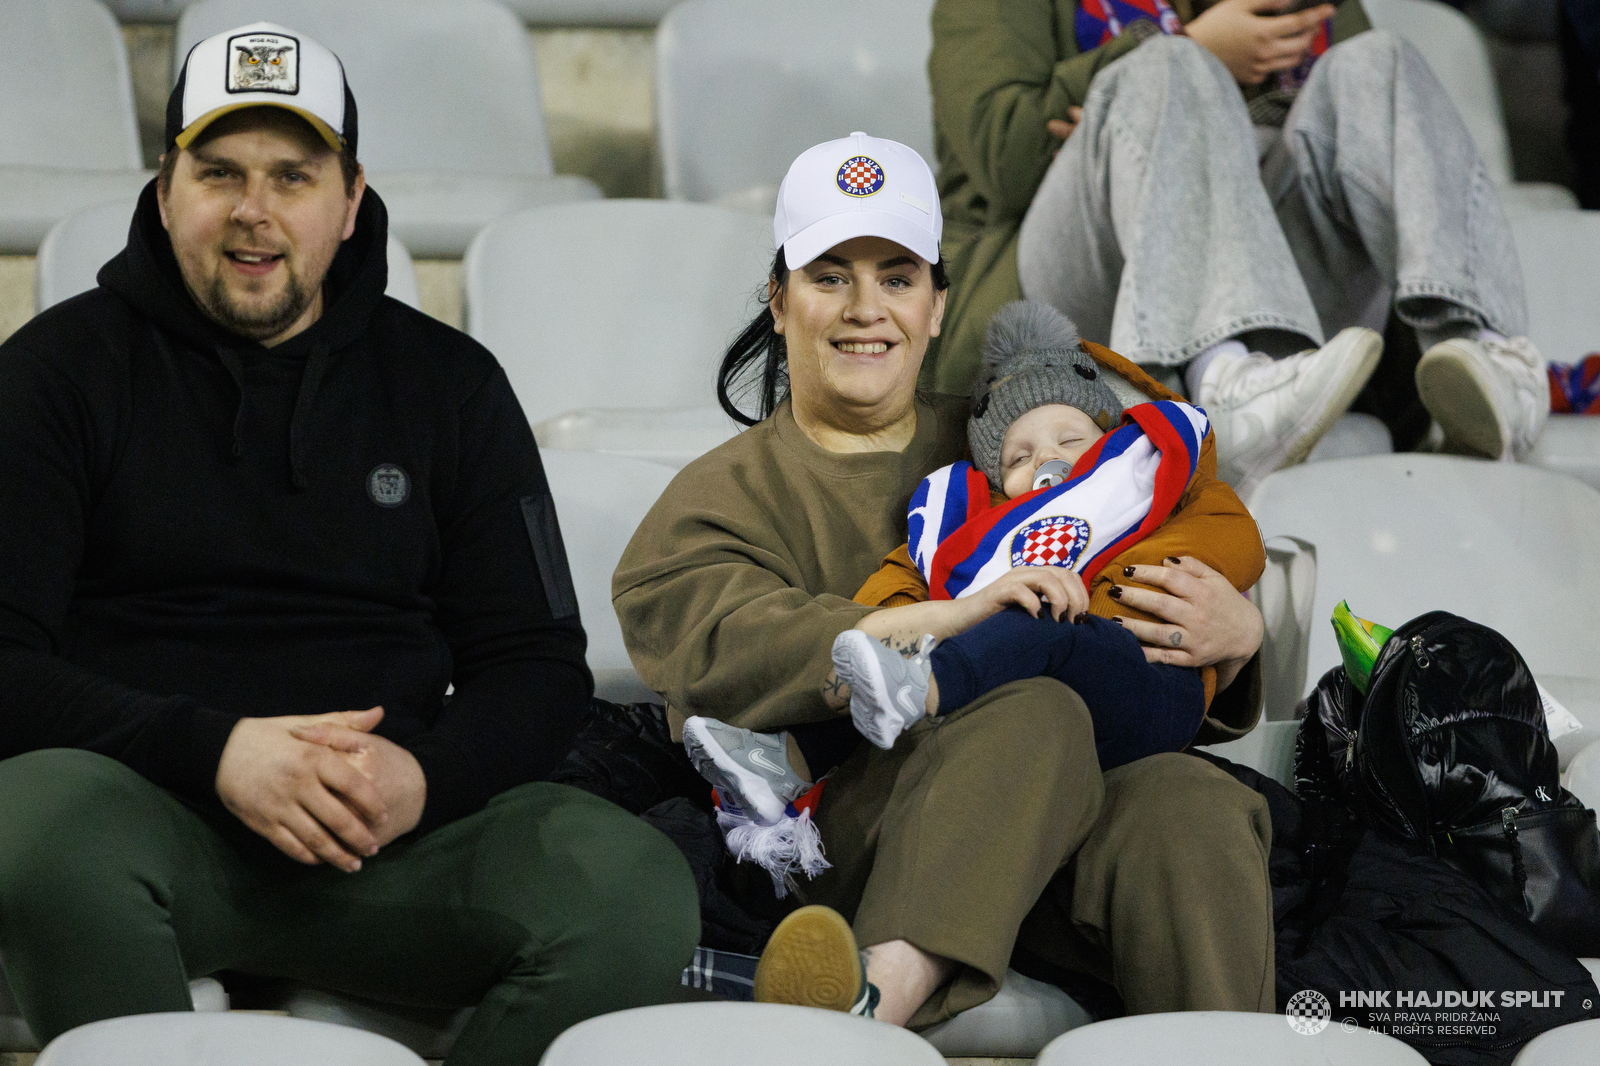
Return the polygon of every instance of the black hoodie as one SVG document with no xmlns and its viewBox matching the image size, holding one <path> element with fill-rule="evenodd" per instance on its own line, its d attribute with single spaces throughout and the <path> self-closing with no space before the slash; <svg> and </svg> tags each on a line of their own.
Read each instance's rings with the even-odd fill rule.
<svg viewBox="0 0 1600 1066">
<path fill-rule="evenodd" d="M 488 351 L 468 337 L 386 296 L 386 211 L 370 189 L 325 282 L 323 315 L 308 330 L 269 350 L 204 318 L 184 286 L 150 184 L 139 200 L 126 249 L 100 271 L 100 287 L 41 313 L 0 346 L 0 759 L 43 747 L 77 747 L 109 755 L 186 798 L 216 804 L 214 777 L 225 741 L 238 718 L 385 707 L 379 732 L 413 752 L 428 779 L 422 830 L 474 812 L 502 790 L 545 776 L 564 754 L 593 683 L 538 449 L 506 377 Z"/>
</svg>

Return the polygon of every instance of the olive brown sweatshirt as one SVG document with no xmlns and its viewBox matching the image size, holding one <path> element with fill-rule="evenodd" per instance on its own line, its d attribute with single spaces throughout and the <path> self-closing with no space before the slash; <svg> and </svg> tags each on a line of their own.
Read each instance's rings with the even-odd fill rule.
<svg viewBox="0 0 1600 1066">
<path fill-rule="evenodd" d="M 906 505 L 924 476 L 963 456 L 966 449 L 965 402 L 942 396 L 931 406 L 919 403 L 917 432 L 905 451 L 841 454 L 825 451 L 799 430 L 787 400 L 767 419 L 685 467 L 663 493 L 633 537 L 613 578 L 613 599 L 633 664 L 644 682 L 665 696 L 675 729 L 687 715 L 703 715 L 768 733 L 849 714 L 828 708 L 819 691 L 831 665 L 834 638 L 877 607 L 860 602 L 875 591 L 892 596 L 893 572 L 879 572 L 885 557 L 906 541 Z M 1197 742 L 1210 743 L 1247 734 L 1259 717 L 1261 693 L 1253 664 L 1213 700 Z M 1095 358 L 1152 399 L 1171 396 L 1132 364 L 1098 345 L 1085 346 Z M 1252 536 L 1239 541 L 1232 523 L 1227 534 L 1242 566 L 1261 553 L 1260 540 L 1246 512 Z M 1188 502 L 1208 512 L 1214 490 Z M 1171 551 L 1166 541 L 1156 541 L 1156 551 Z"/>
</svg>

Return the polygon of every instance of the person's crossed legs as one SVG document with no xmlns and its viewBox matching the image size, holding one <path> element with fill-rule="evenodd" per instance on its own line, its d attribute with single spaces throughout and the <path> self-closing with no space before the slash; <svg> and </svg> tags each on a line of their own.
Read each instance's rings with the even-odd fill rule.
<svg viewBox="0 0 1600 1066">
<path fill-rule="evenodd" d="M 1018 948 L 1061 968 L 1092 975 L 1116 987 L 1129 1013 L 1199 1010 L 1274 1011 L 1274 933 L 1268 863 L 1272 829 L 1265 799 L 1204 759 L 1185 753 L 1152 755 L 1104 774 L 1105 796 L 1099 818 L 1070 862 L 1054 877 L 1019 929 Z"/>
<path fill-rule="evenodd" d="M 332 990 L 409 1006 L 477 1008 L 448 1060 L 452 1065 L 533 1062 L 560 1031 L 587 1016 L 669 999 L 699 935 L 698 899 L 686 862 L 667 838 L 614 805 L 563 785 L 530 784 L 502 793 L 483 810 L 414 840 L 391 844 L 351 876 L 327 866 L 298 866 L 224 812 L 200 813 L 119 763 L 86 751 L 51 748 L 0 762 L 0 956 L 22 1013 L 42 1041 L 87 1021 L 132 1013 L 189 1010 L 188 979 L 226 969 L 294 979 Z"/>
</svg>

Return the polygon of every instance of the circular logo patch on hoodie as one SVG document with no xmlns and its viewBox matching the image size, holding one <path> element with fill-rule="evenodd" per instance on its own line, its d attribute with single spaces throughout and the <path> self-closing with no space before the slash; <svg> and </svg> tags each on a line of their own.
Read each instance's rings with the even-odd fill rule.
<svg viewBox="0 0 1600 1066">
<path fill-rule="evenodd" d="M 408 474 L 399 466 L 389 463 L 385 463 L 373 468 L 367 479 L 367 489 L 373 501 L 379 506 L 389 508 L 400 506 L 408 500 L 411 486 Z"/>
</svg>

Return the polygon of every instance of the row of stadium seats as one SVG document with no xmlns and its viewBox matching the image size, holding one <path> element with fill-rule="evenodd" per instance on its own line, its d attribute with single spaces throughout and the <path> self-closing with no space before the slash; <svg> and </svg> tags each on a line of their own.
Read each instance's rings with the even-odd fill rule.
<svg viewBox="0 0 1600 1066">
<path fill-rule="evenodd" d="M 517 15 L 494 0 L 195 0 L 177 19 L 173 71 L 195 42 L 232 27 L 263 19 L 301 29 L 340 54 L 361 109 L 361 155 L 371 177 L 386 195 L 395 232 L 415 255 L 459 257 L 474 234 L 491 219 L 539 205 L 596 198 L 600 191 L 583 177 L 553 175 L 534 55 Z M 810 145 L 859 129 L 902 141 L 933 159 L 931 101 L 927 80 L 931 0 L 808 0 L 777 6 L 734 0 L 687 0 L 666 12 L 656 38 L 656 103 L 664 191 L 669 199 L 722 203 L 770 215 L 779 180 L 792 159 Z M 116 22 L 95 0 L 0 0 L 0 33 L 12 51 L 0 69 L 0 211 L 0 252 L 32 252 L 50 224 L 76 209 L 129 193 L 143 184 L 126 53 Z M 1413 41 L 1432 64 L 1464 119 L 1509 207 L 1572 208 L 1575 200 L 1560 186 L 1513 183 L 1505 125 L 1483 40 L 1464 16 L 1433 0 L 1364 0 L 1374 22 Z"/>
<path fill-rule="evenodd" d="M 622 27 L 655 25 L 676 0 L 500 0 L 523 21 L 531 25 L 568 27 L 573 26 Z M 109 9 L 123 22 L 174 22 L 194 0 L 103 0 Z"/>
<path fill-rule="evenodd" d="M 678 468 L 731 436 L 738 427 L 713 401 L 720 352 L 752 315 L 774 252 L 767 219 L 711 204 L 611 200 L 549 206 L 504 217 L 485 226 L 472 241 L 464 263 L 464 327 L 500 359 L 542 446 L 648 459 Z M 1531 338 L 1547 357 L 1569 363 L 1600 346 L 1600 305 L 1592 298 L 1600 279 L 1600 212 L 1518 212 L 1512 222 L 1525 275 Z M 123 246 L 134 201 L 125 199 L 80 212 L 51 229 L 39 252 L 36 276 L 38 309 L 93 287 L 97 269 Z M 1600 418 L 1554 414 L 1530 462 L 1600 485 Z M 1312 456 L 1321 459 L 1391 450 L 1385 431 L 1368 418 L 1351 416 Z M 406 249 L 391 235 L 389 293 L 416 307 L 416 282 Z"/>
<path fill-rule="evenodd" d="M 605 1015 L 570 1028 L 542 1056 L 540 1066 L 609 1066 L 621 1062 L 648 1062 L 654 1066 L 695 1066 L 724 1059 L 731 1048 L 759 1047 L 762 1066 L 810 1066 L 820 1054 L 840 1066 L 942 1066 L 945 1060 L 933 1048 L 905 1031 L 855 1017 L 808 1008 L 700 1003 L 642 1008 Z M 1423 1056 L 1392 1037 L 1337 1024 L 1316 1004 L 1291 1027 L 1272 1015 L 1207 1012 L 1140 1016 L 1092 1024 L 1057 1038 L 1034 1059 L 1037 1066 L 1228 1066 L 1243 1061 L 1269 1066 L 1423 1066 Z M 272 1066 L 287 1062 L 337 1062 L 345 1066 L 421 1066 L 424 1060 L 401 1045 L 378 1036 L 305 1020 L 241 1014 L 225 1015 L 166 1014 L 138 1016 L 91 1023 L 62 1035 L 37 1059 L 37 1066 L 98 1066 L 111 1060 L 127 1066 Z M 1524 1046 L 1512 1066 L 1596 1066 L 1600 1020 L 1560 1026 Z"/>
</svg>

